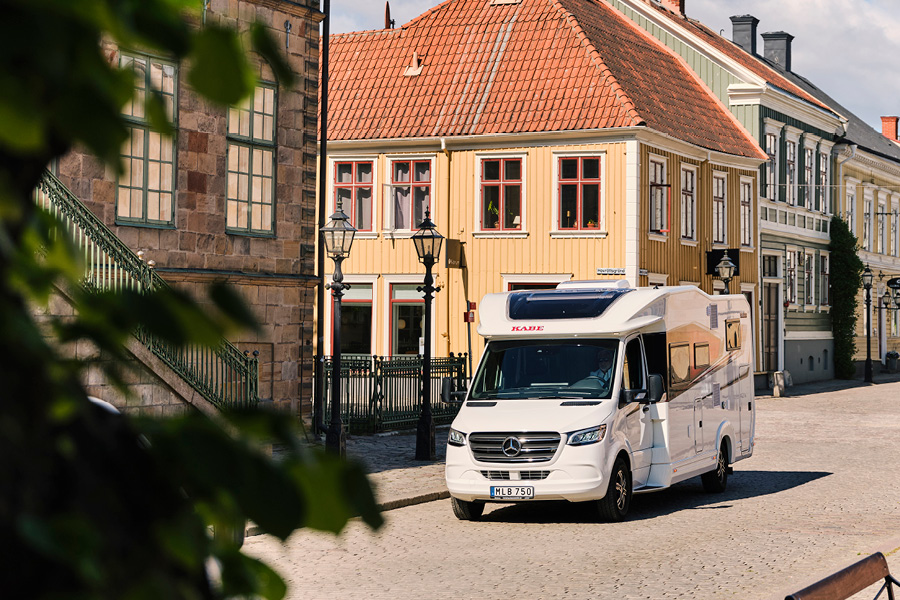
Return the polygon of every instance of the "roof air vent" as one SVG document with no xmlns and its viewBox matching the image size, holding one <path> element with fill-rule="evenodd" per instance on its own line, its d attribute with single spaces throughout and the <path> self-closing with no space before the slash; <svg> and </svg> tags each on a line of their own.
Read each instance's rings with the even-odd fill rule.
<svg viewBox="0 0 900 600">
<path fill-rule="evenodd" d="M 520 4 L 522 0 L 491 0 L 490 4 L 491 6 L 500 5 L 513 5 Z"/>
<path fill-rule="evenodd" d="M 418 55 L 414 50 L 412 58 L 412 64 L 408 66 L 403 76 L 413 77 L 411 76 L 418 76 L 422 71 L 422 62 Z"/>
</svg>

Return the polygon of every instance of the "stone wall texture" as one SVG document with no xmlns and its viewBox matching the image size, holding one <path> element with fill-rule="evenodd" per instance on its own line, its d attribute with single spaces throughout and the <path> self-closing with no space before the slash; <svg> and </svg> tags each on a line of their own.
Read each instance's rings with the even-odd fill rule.
<svg viewBox="0 0 900 600">
<path fill-rule="evenodd" d="M 227 281 L 236 287 L 256 313 L 263 332 L 230 337 L 241 350 L 260 351 L 261 398 L 306 417 L 311 411 L 315 283 L 317 86 L 319 49 L 318 0 L 211 0 L 205 19 L 244 30 L 257 20 L 267 26 L 296 73 L 296 82 L 290 89 L 280 84 L 277 94 L 274 236 L 257 237 L 226 232 L 226 143 L 227 109 L 204 100 L 191 91 L 185 68 L 178 68 L 174 228 L 129 225 L 116 221 L 116 176 L 95 157 L 85 152 L 73 152 L 59 160 L 59 178 L 135 252 L 144 251 L 144 259 L 156 261 L 158 273 L 175 286 L 183 286 L 202 299 L 201 287 L 213 281 Z M 275 80 L 267 64 L 251 55 L 261 80 Z M 118 61 L 117 48 L 107 44 L 106 50 L 111 61 Z"/>
</svg>

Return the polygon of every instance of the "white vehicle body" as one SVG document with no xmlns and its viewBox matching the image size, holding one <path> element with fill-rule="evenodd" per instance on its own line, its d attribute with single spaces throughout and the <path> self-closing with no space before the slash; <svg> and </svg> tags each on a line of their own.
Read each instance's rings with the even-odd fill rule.
<svg viewBox="0 0 900 600">
<path fill-rule="evenodd" d="M 752 335 L 749 304 L 743 295 L 710 296 L 693 286 L 630 289 L 624 282 L 566 282 L 554 290 L 489 294 L 482 300 L 478 331 L 488 342 L 452 429 L 446 457 L 446 483 L 454 502 L 472 503 L 562 499 L 572 501 L 600 500 L 608 493 L 614 462 L 622 456 L 630 469 L 629 494 L 661 489 L 752 456 L 754 440 L 755 408 L 752 371 Z M 612 381 L 607 385 L 594 376 L 575 381 L 585 370 L 584 360 L 604 349 L 615 349 Z M 651 398 L 649 375 L 660 375 L 665 389 Z"/>
</svg>

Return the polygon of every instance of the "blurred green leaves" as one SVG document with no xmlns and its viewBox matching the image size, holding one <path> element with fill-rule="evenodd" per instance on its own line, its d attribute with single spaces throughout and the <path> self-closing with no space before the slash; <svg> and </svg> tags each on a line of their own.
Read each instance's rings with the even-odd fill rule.
<svg viewBox="0 0 900 600">
<path fill-rule="evenodd" d="M 263 531 L 284 539 L 300 526 L 338 533 L 356 516 L 374 529 L 383 523 L 362 468 L 305 448 L 293 417 L 268 412 L 224 413 L 214 421 L 196 412 L 172 420 L 136 419 L 108 412 L 88 401 L 82 383 L 101 356 L 105 379 L 124 388 L 125 347 L 134 331 L 145 331 L 168 344 L 216 346 L 224 336 L 243 328 L 258 328 L 251 312 L 231 288 L 214 284 L 201 299 L 167 287 L 148 294 L 126 291 L 111 293 L 86 288 L 84 256 L 53 216 L 38 209 L 32 194 L 48 162 L 75 147 L 88 150 L 113 169 L 119 169 L 120 149 L 128 137 L 128 124 L 120 110 L 134 95 L 134 72 L 118 69 L 117 48 L 149 52 L 179 63 L 195 91 L 218 105 L 236 104 L 253 91 L 255 72 L 245 52 L 251 49 L 268 62 L 281 86 L 292 86 L 294 75 L 265 26 L 253 25 L 245 38 L 209 19 L 201 27 L 200 0 L 4 0 L 0 32 L 0 341 L 5 351 L 0 376 L 0 595 L 27 586 L 28 598 L 204 599 L 241 596 L 283 598 L 286 585 L 269 567 L 240 553 L 240 529 L 249 519 Z M 144 102 L 151 128 L 168 135 L 174 134 L 162 97 L 151 90 Z M 280 449 L 274 458 L 261 450 L 271 444 Z M 44 310 L 53 304 L 69 306 L 69 312 Z M 218 577 L 207 568 L 213 562 L 221 567 Z"/>
</svg>

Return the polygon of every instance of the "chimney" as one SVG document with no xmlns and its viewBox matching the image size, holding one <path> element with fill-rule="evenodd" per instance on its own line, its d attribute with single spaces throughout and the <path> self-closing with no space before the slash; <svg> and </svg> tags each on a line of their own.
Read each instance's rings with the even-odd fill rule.
<svg viewBox="0 0 900 600">
<path fill-rule="evenodd" d="M 900 117 L 896 116 L 881 116 L 882 126 L 882 131 L 883 135 L 892 141 L 898 141 L 898 121 Z"/>
<path fill-rule="evenodd" d="M 777 32 L 762 33 L 764 41 L 764 57 L 768 60 L 776 64 L 784 70 L 791 71 L 791 43 L 794 38 L 791 34 L 781 31 Z"/>
<path fill-rule="evenodd" d="M 679 15 L 684 16 L 685 12 L 685 0 L 661 0 L 661 5 L 671 11 Z"/>
<path fill-rule="evenodd" d="M 756 55 L 757 51 L 757 28 L 759 20 L 751 15 L 730 16 L 733 27 L 732 41 L 746 51 L 752 55 Z"/>
</svg>

